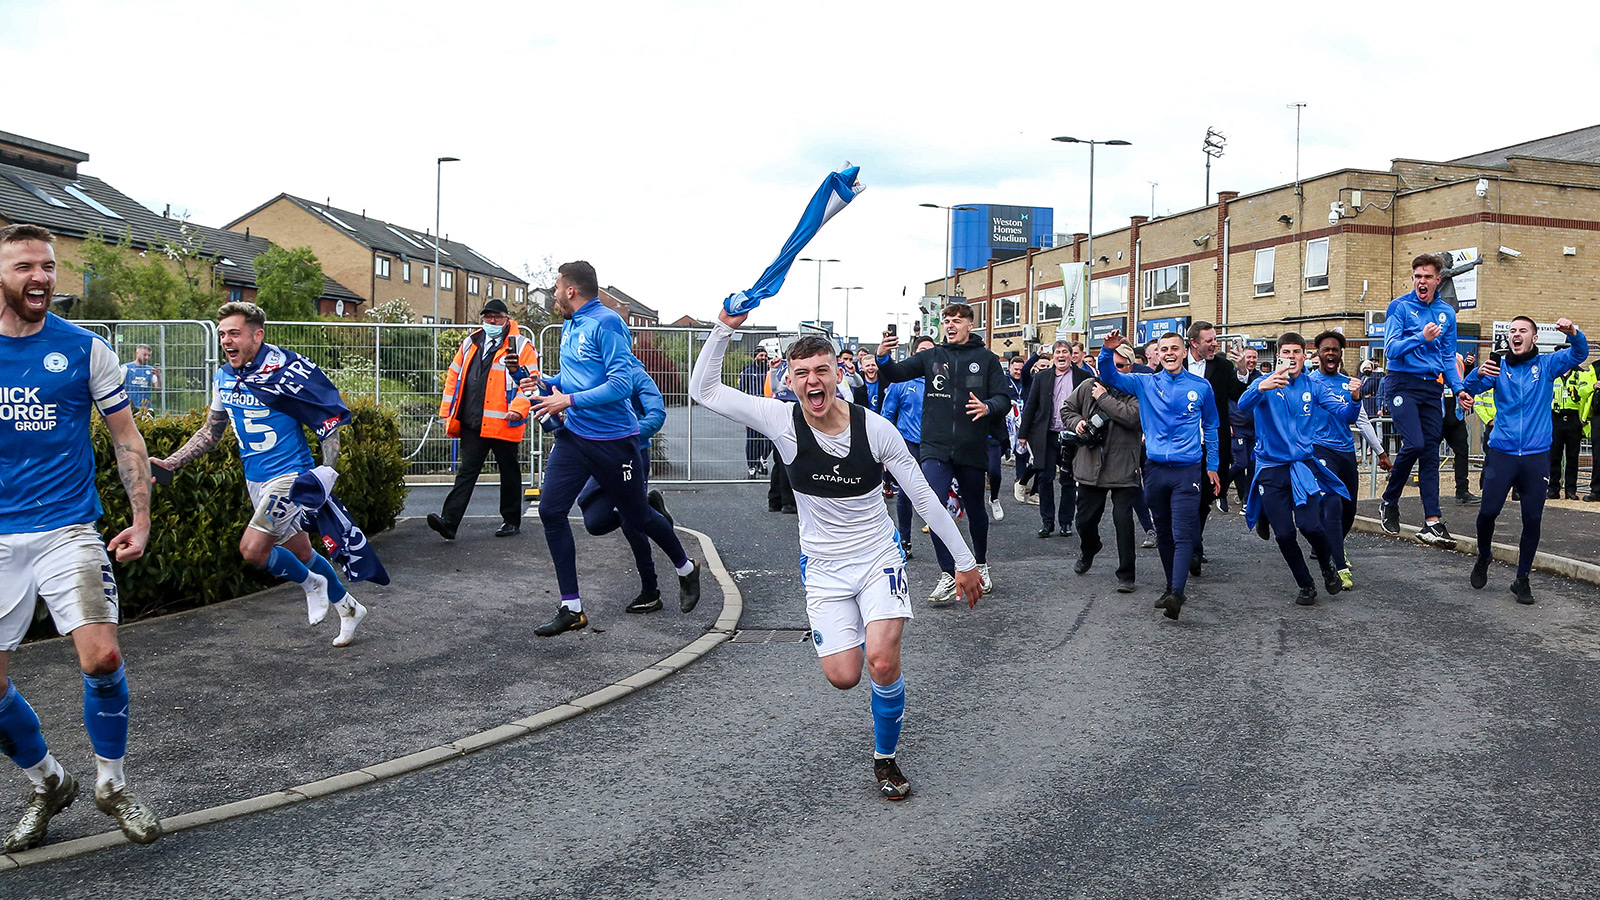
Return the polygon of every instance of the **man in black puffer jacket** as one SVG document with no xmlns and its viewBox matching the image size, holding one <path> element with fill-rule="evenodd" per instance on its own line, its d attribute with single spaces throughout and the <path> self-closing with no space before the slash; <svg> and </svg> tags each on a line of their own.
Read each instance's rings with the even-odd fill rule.
<svg viewBox="0 0 1600 900">
<path fill-rule="evenodd" d="M 1004 420 L 1012 401 L 1001 360 L 973 333 L 974 311 L 966 303 L 952 303 L 942 311 L 946 342 L 896 363 L 890 355 L 898 343 L 897 337 L 886 333 L 878 349 L 879 379 L 885 385 L 925 377 L 920 463 L 925 477 L 936 492 L 945 492 L 953 479 L 967 516 L 984 591 L 993 589 L 987 561 L 988 496 L 984 486 L 988 467 L 988 440 L 991 432 L 1004 435 Z M 955 597 L 954 561 L 946 547 L 934 536 L 935 550 L 943 575 L 928 600 L 942 603 Z"/>
</svg>

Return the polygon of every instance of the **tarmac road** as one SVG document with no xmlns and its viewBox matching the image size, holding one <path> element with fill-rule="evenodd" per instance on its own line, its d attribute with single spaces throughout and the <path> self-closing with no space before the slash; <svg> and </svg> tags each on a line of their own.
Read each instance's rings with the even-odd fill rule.
<svg viewBox="0 0 1600 900">
<path fill-rule="evenodd" d="M 1538 606 L 1518 607 L 1506 592 L 1511 570 L 1497 563 L 1484 592 L 1466 587 L 1468 558 L 1386 539 L 1351 535 L 1358 590 L 1301 609 L 1275 547 L 1244 532 L 1239 516 L 1212 516 L 1206 569 L 1177 624 L 1152 609 L 1160 576 L 1155 551 L 1140 551 L 1140 593 L 1119 596 L 1107 557 L 1083 578 L 1072 574 L 1076 540 L 1034 538 L 1037 512 L 1007 498 L 1008 516 L 990 542 L 997 590 L 974 611 L 918 603 L 905 652 L 909 700 L 901 757 L 914 794 L 900 805 L 879 800 L 870 777 L 871 731 L 867 690 L 833 691 L 803 642 L 728 643 L 673 677 L 607 707 L 509 744 L 393 781 L 78 859 L 0 873 L 0 896 L 11 897 L 841 897 L 1586 897 L 1595 895 L 1600 706 L 1590 685 L 1600 651 L 1599 588 L 1534 575 Z M 678 521 L 711 534 L 746 598 L 744 630 L 804 628 L 793 517 L 766 513 L 762 485 L 735 485 L 668 493 Z M 917 534 L 910 581 L 924 595 L 934 579 L 931 547 Z"/>
</svg>

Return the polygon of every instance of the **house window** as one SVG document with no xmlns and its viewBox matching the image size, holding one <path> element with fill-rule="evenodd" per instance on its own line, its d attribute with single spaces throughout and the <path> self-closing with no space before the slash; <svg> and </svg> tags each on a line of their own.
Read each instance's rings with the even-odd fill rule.
<svg viewBox="0 0 1600 900">
<path fill-rule="evenodd" d="M 1128 275 L 1123 274 L 1116 276 L 1097 278 L 1090 283 L 1090 314 L 1094 316 L 1123 313 L 1127 312 L 1127 297 Z"/>
<path fill-rule="evenodd" d="M 435 320 L 433 316 L 429 315 L 422 315 L 421 318 L 421 324 L 434 324 Z"/>
<path fill-rule="evenodd" d="M 1044 322 L 1062 319 L 1065 299 L 1065 287 L 1056 287 L 1037 291 L 1036 295 L 1037 309 L 1036 321 Z"/>
<path fill-rule="evenodd" d="M 454 269 L 445 269 L 440 272 L 441 284 L 441 288 L 445 290 L 453 290 L 454 286 Z"/>
<path fill-rule="evenodd" d="M 485 298 L 493 298 L 495 284 L 491 278 L 486 284 L 486 288 L 484 294 Z"/>
<path fill-rule="evenodd" d="M 421 284 L 424 286 L 430 286 L 431 282 L 431 266 L 424 265 L 421 269 Z"/>
<path fill-rule="evenodd" d="M 479 281 L 478 277 L 469 275 L 467 281 L 467 292 L 472 295 L 477 295 L 479 290 Z"/>
<path fill-rule="evenodd" d="M 381 256 L 375 256 L 375 274 L 379 277 L 387 279 L 391 277 L 391 259 Z"/>
<path fill-rule="evenodd" d="M 1254 296 L 1264 296 L 1274 294 L 1275 248 L 1267 248 L 1255 251 L 1253 280 L 1254 284 Z"/>
<path fill-rule="evenodd" d="M 499 286 L 500 292 L 500 299 L 504 300 L 507 299 L 507 284 L 502 282 Z"/>
<path fill-rule="evenodd" d="M 969 304 L 974 312 L 974 329 L 981 329 L 986 327 L 987 323 L 987 301 L 980 301 Z M 958 300 L 952 299 L 952 302 L 965 302 L 964 297 Z M 935 326 L 936 331 L 940 328 L 937 322 Z"/>
<path fill-rule="evenodd" d="M 524 290 L 521 286 L 515 289 L 515 298 L 516 302 L 521 303 L 525 300 L 525 295 Z"/>
<path fill-rule="evenodd" d="M 995 298 L 997 316 L 996 323 L 998 327 L 1018 324 L 1020 312 L 1020 303 L 1017 296 Z"/>
<path fill-rule="evenodd" d="M 1305 266 L 1305 284 L 1307 290 L 1325 288 L 1329 287 L 1328 270 L 1328 238 L 1307 241 L 1306 247 Z"/>
<path fill-rule="evenodd" d="M 230 289 L 229 293 L 230 301 L 233 302 L 243 302 L 243 288 L 235 287 Z"/>
<path fill-rule="evenodd" d="M 402 260 L 402 281 L 406 283 L 411 283 L 411 264 L 409 260 Z"/>
<path fill-rule="evenodd" d="M 1189 303 L 1189 264 L 1182 264 L 1144 271 L 1143 285 L 1144 293 L 1143 309 L 1176 306 Z"/>
</svg>

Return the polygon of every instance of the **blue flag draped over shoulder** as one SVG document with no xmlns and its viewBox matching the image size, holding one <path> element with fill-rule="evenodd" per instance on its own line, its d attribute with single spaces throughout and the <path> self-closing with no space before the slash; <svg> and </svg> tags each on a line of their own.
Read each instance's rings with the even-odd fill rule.
<svg viewBox="0 0 1600 900">
<path fill-rule="evenodd" d="M 780 289 L 794 260 L 824 224 L 847 205 L 865 188 L 857 180 L 860 166 L 849 166 L 843 170 L 830 174 L 823 182 L 810 201 L 796 227 L 777 256 L 751 288 L 731 295 L 723 302 L 728 315 L 740 315 L 755 309 L 761 301 L 776 294 Z"/>
<path fill-rule="evenodd" d="M 319 440 L 326 438 L 335 429 L 349 422 L 352 413 L 343 402 L 337 388 L 323 371 L 311 360 L 295 352 L 263 342 L 252 361 L 241 370 L 223 362 L 223 369 L 249 386 L 251 393 L 273 410 L 286 414 L 313 430 Z"/>
</svg>

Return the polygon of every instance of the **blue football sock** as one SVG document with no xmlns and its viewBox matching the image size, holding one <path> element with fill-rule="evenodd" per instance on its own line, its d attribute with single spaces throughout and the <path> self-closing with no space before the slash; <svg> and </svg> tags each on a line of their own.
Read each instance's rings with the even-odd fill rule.
<svg viewBox="0 0 1600 900">
<path fill-rule="evenodd" d="M 48 751 L 43 737 L 39 720 L 35 712 L 14 686 L 8 680 L 7 691 L 0 698 L 0 749 L 20 767 L 26 769 L 39 764 L 45 757 Z"/>
<path fill-rule="evenodd" d="M 895 755 L 902 726 L 905 701 L 905 684 L 903 675 L 894 683 L 887 686 L 872 684 L 871 708 L 873 716 L 876 754 L 881 758 Z"/>
<path fill-rule="evenodd" d="M 305 582 L 309 573 L 308 568 L 290 551 L 281 546 L 275 546 L 271 552 L 266 569 L 272 574 L 280 578 L 300 584 Z"/>
<path fill-rule="evenodd" d="M 129 721 L 129 693 L 123 665 L 114 672 L 100 675 L 84 674 L 84 716 L 85 726 L 96 754 L 107 759 L 119 759 L 125 756 Z"/>
<path fill-rule="evenodd" d="M 331 602 L 337 603 L 343 600 L 347 592 L 331 562 L 320 554 L 313 552 L 310 569 L 327 580 L 328 584 L 328 591 Z"/>
</svg>

